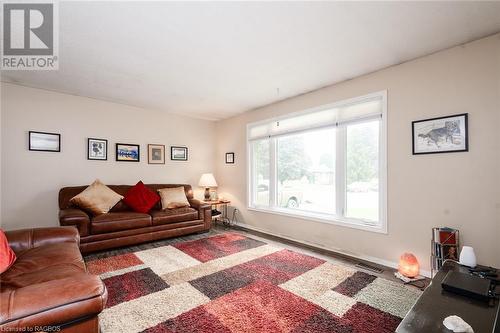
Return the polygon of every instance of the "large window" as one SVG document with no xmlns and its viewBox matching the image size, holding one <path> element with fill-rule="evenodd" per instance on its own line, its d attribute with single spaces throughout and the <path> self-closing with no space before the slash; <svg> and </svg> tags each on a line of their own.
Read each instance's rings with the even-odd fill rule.
<svg viewBox="0 0 500 333">
<path fill-rule="evenodd" d="M 385 124 L 386 94 L 382 92 L 291 115 L 248 125 L 249 177 L 249 208 L 273 213 L 294 215 L 322 221 L 382 232 L 386 232 L 385 209 L 386 202 L 385 187 Z"/>
</svg>

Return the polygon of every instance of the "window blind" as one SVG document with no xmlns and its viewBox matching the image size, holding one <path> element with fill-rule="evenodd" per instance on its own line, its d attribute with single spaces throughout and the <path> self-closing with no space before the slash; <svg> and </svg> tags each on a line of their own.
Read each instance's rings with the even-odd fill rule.
<svg viewBox="0 0 500 333">
<path fill-rule="evenodd" d="M 367 97 L 356 101 L 344 103 L 340 105 L 325 106 L 320 109 L 311 110 L 291 115 L 271 119 L 261 122 L 249 125 L 248 132 L 248 140 L 256 140 L 264 138 L 284 135 L 299 132 L 305 130 L 343 125 L 343 124 L 380 117 L 383 112 L 383 101 L 381 95 L 371 97 Z"/>
</svg>

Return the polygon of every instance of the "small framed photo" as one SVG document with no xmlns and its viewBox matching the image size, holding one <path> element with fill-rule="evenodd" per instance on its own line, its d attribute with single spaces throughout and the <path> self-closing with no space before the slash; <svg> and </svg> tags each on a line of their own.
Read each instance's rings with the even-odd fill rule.
<svg viewBox="0 0 500 333">
<path fill-rule="evenodd" d="M 32 151 L 57 152 L 61 152 L 61 135 L 56 133 L 39 132 L 35 131 L 29 131 L 29 150 Z"/>
<path fill-rule="evenodd" d="M 175 146 L 171 146 L 171 160 L 186 161 L 188 160 L 188 148 L 186 147 Z"/>
<path fill-rule="evenodd" d="M 458 254 L 457 247 L 453 245 L 443 245 L 443 253 L 444 259 L 451 259 L 456 261 L 460 260 L 458 258 Z"/>
<path fill-rule="evenodd" d="M 88 150 L 87 159 L 90 160 L 107 160 L 107 151 L 108 141 L 105 139 L 88 138 Z"/>
<path fill-rule="evenodd" d="M 229 152 L 225 154 L 225 163 L 228 164 L 234 164 L 235 162 L 235 153 L 233 152 Z"/>
<path fill-rule="evenodd" d="M 165 147 L 164 145 L 154 144 L 148 144 L 148 164 L 165 164 Z"/>
<path fill-rule="evenodd" d="M 140 146 L 136 144 L 135 144 L 116 143 L 116 161 L 137 162 L 141 161 L 140 160 Z"/>
<path fill-rule="evenodd" d="M 413 145 L 412 150 L 414 155 L 421 154 L 443 153 L 452 152 L 463 152 L 468 151 L 468 113 L 460 114 L 448 116 L 415 121 L 412 122 L 412 137 Z"/>
</svg>

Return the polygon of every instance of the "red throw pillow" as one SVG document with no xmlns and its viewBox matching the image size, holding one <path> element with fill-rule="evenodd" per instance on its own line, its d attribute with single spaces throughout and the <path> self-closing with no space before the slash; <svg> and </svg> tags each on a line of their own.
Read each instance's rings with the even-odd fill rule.
<svg viewBox="0 0 500 333">
<path fill-rule="evenodd" d="M 138 183 L 127 191 L 124 197 L 123 201 L 135 211 L 141 213 L 148 213 L 156 204 L 160 200 L 160 196 L 145 186 L 141 180 Z"/>
<path fill-rule="evenodd" d="M 14 252 L 10 247 L 7 239 L 2 229 L 0 229 L 0 274 L 4 272 L 9 269 L 10 266 L 15 262 L 16 258 L 16 256 Z"/>
</svg>

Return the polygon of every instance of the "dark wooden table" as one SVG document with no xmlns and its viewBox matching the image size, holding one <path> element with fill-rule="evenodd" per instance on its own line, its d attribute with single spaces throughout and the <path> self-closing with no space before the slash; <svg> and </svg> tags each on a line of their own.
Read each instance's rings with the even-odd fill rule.
<svg viewBox="0 0 500 333">
<path fill-rule="evenodd" d="M 494 306 L 490 306 L 486 303 L 445 291 L 441 288 L 441 283 L 448 271 L 453 270 L 468 273 L 468 269 L 453 262 L 446 262 L 433 279 L 431 283 L 423 293 L 416 303 L 400 324 L 396 330 L 397 333 L 432 333 L 436 332 L 448 333 L 452 332 L 443 325 L 443 319 L 451 315 L 457 315 L 466 321 L 473 329 L 475 333 L 492 333 L 494 328 L 496 316 L 500 302 L 497 300 Z"/>
<path fill-rule="evenodd" d="M 212 219 L 216 221 L 219 220 L 226 226 L 230 226 L 231 222 L 228 216 L 228 206 L 231 202 L 228 200 L 221 200 L 217 199 L 219 200 L 215 200 L 203 201 L 208 204 L 209 204 L 217 209 L 217 207 L 221 207 L 222 211 L 220 215 L 212 216 Z"/>
</svg>

